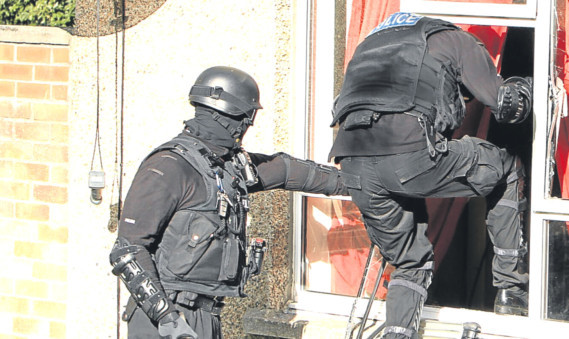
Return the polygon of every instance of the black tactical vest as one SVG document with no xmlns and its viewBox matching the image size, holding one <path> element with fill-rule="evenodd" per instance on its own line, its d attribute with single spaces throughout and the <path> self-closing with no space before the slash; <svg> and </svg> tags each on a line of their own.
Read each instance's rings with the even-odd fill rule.
<svg viewBox="0 0 569 339">
<path fill-rule="evenodd" d="M 190 208 L 176 211 L 165 230 L 155 257 L 156 265 L 159 272 L 161 283 L 166 290 L 185 291 L 216 296 L 243 296 L 243 288 L 247 275 L 245 271 L 245 253 L 246 249 L 245 226 L 248 207 L 247 188 L 239 170 L 234 162 L 221 160 L 197 139 L 185 135 L 179 136 L 157 148 L 154 152 L 167 149 L 180 155 L 192 165 L 202 176 L 207 189 L 203 193 L 207 198 L 204 204 Z"/>
<path fill-rule="evenodd" d="M 451 68 L 449 64 L 444 64 L 427 54 L 427 36 L 443 30 L 454 30 L 459 28 L 446 21 L 404 13 L 395 13 L 372 31 L 358 46 L 347 68 L 343 85 L 334 107 L 332 126 L 348 116 L 362 125 L 371 123 L 371 112 L 386 113 L 399 113 L 413 111 L 425 114 L 428 119 L 438 130 L 443 127 L 441 121 L 448 126 L 457 127 L 457 122 L 448 122 L 449 115 L 460 121 L 464 115 L 464 104 L 458 88 L 460 80 L 456 71 Z"/>
</svg>

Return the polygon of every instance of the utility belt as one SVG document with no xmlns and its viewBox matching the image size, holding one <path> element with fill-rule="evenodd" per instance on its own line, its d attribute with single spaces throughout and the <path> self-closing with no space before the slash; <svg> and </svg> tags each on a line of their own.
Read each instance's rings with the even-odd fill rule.
<svg viewBox="0 0 569 339">
<path fill-rule="evenodd" d="M 224 297 L 217 297 L 197 294 L 192 292 L 184 291 L 167 291 L 168 298 L 177 304 L 190 308 L 203 310 L 214 315 L 220 315 L 225 304 L 224 301 Z M 127 322 L 131 319 L 136 309 L 139 307 L 133 297 L 129 297 L 125 310 L 122 315 L 121 319 Z"/>
<path fill-rule="evenodd" d="M 437 153 L 446 153 L 448 150 L 448 146 L 447 139 L 440 133 L 435 130 L 435 123 L 436 109 L 434 108 L 430 109 L 420 108 L 420 111 L 416 110 L 406 111 L 401 113 L 395 112 L 378 112 L 371 110 L 362 110 L 348 114 L 343 123 L 343 128 L 346 130 L 350 130 L 358 128 L 369 127 L 373 123 L 378 121 L 383 114 L 406 114 L 417 118 L 419 124 L 423 131 L 425 136 L 427 149 L 431 157 L 435 157 Z"/>
<path fill-rule="evenodd" d="M 177 304 L 190 308 L 198 308 L 215 315 L 220 315 L 223 308 L 225 304 L 224 301 L 224 297 L 211 296 L 199 294 L 187 291 L 167 291 L 168 298 Z"/>
</svg>

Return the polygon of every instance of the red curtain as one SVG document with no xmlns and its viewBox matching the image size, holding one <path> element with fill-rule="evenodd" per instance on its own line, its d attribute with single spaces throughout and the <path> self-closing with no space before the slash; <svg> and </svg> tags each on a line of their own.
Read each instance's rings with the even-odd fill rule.
<svg viewBox="0 0 569 339">
<path fill-rule="evenodd" d="M 567 12 L 569 8 L 566 1 L 557 1 L 557 6 L 558 20 L 559 26 L 557 31 L 558 37 L 556 55 L 557 67 L 559 71 L 558 74 L 564 84 L 565 91 L 569 91 L 569 59 L 567 51 L 569 50 L 569 41 L 566 37 L 566 29 L 569 25 L 569 16 Z M 569 160 L 568 156 L 569 150 L 569 118 L 565 117 L 560 120 L 559 132 L 557 146 L 555 156 L 556 164 L 559 177 L 561 194 L 562 198 L 569 199 L 569 177 L 568 173 L 569 165 Z"/>
<path fill-rule="evenodd" d="M 435 258 L 435 263 L 441 263 L 446 254 L 454 235 L 460 217 L 468 199 L 464 198 L 449 198 L 447 199 L 427 199 L 427 208 L 429 216 L 429 226 L 427 234 L 434 246 Z M 346 67 L 353 54 L 357 45 L 361 42 L 370 31 L 390 15 L 399 11 L 400 5 L 399 0 L 353 0 L 351 18 L 348 34 L 345 61 Z M 479 37 L 485 43 L 499 71 L 501 63 L 501 55 L 505 40 L 507 28 L 499 26 L 485 27 L 481 26 L 461 25 L 463 29 L 471 32 Z M 455 131 L 453 138 L 459 138 L 466 134 L 486 139 L 490 118 L 490 110 L 475 102 L 471 105 L 478 105 L 478 107 L 469 107 L 470 112 L 477 111 L 473 114 L 467 114 L 461 128 Z M 510 3 L 513 0 L 494 0 L 493 2 Z M 471 2 L 480 2 L 480 0 L 465 0 Z M 492 2 L 488 0 L 481 0 L 485 2 Z"/>
<path fill-rule="evenodd" d="M 369 32 L 390 15 L 399 11 L 400 5 L 399 0 L 382 0 L 378 1 L 370 0 L 353 0 L 352 5 L 351 17 L 348 32 L 345 56 L 344 69 L 346 68 L 349 61 L 350 61 L 357 46 L 365 37 Z"/>
</svg>

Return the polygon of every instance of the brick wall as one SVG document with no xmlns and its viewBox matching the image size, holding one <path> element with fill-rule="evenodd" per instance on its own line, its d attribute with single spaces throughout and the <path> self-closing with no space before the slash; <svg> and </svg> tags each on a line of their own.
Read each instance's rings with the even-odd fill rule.
<svg viewBox="0 0 569 339">
<path fill-rule="evenodd" d="M 14 30 L 4 25 L 0 30 L 2 34 L 0 45 L 0 255 L 2 259 L 0 274 L 0 338 L 66 338 L 68 217 L 67 207 L 69 182 L 68 169 L 69 114 L 68 107 L 69 47 L 66 43 L 51 42 L 45 28 L 26 28 L 32 36 L 40 37 L 43 41 L 27 41 L 30 39 L 6 39 Z M 34 34 L 34 30 L 42 30 L 40 34 Z"/>
</svg>

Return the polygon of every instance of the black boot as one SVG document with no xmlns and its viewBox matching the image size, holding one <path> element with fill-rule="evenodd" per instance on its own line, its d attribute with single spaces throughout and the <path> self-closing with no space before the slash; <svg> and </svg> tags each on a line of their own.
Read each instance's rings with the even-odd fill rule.
<svg viewBox="0 0 569 339">
<path fill-rule="evenodd" d="M 495 299 L 494 312 L 498 314 L 503 314 L 516 315 L 527 316 L 528 312 L 528 292 L 518 287 L 513 287 L 506 289 L 499 289 Z"/>
</svg>

